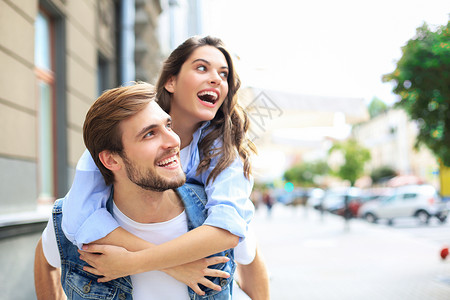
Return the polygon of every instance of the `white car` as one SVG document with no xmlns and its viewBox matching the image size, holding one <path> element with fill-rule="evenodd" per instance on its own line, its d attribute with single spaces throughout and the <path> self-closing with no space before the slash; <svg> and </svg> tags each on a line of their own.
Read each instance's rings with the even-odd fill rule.
<svg viewBox="0 0 450 300">
<path fill-rule="evenodd" d="M 422 223 L 427 224 L 430 218 L 434 216 L 442 223 L 446 221 L 447 215 L 449 210 L 446 202 L 442 202 L 441 198 L 434 187 L 430 185 L 410 185 L 396 188 L 391 196 L 387 196 L 377 201 L 370 201 L 361 206 L 359 210 L 359 216 L 370 222 L 375 222 L 379 219 L 387 219 L 390 225 L 395 218 L 416 217 Z"/>
</svg>

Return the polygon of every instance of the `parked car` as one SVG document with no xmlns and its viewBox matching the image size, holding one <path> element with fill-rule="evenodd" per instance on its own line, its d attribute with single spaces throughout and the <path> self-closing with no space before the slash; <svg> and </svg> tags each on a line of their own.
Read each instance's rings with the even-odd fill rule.
<svg viewBox="0 0 450 300">
<path fill-rule="evenodd" d="M 392 195 L 392 188 L 369 188 L 371 189 L 366 189 L 361 191 L 357 197 L 352 197 L 349 203 L 349 209 L 352 217 L 358 217 L 359 213 L 359 210 L 365 203 L 378 201 L 385 197 L 385 196 Z"/>
<path fill-rule="evenodd" d="M 428 224 L 431 217 L 435 217 L 442 223 L 446 221 L 449 209 L 447 202 L 442 202 L 441 198 L 433 186 L 425 184 L 426 185 L 412 185 L 399 187 L 395 189 L 393 195 L 385 197 L 378 201 L 369 201 L 360 207 L 358 215 L 370 222 L 375 222 L 379 219 L 386 219 L 391 225 L 393 220 L 399 218 L 414 217 L 424 224 Z"/>
<path fill-rule="evenodd" d="M 313 188 L 308 191 L 308 195 L 307 202 L 306 201 L 307 206 L 312 207 L 316 209 L 318 209 L 320 206 L 325 193 L 323 189 L 317 188 Z"/>
<path fill-rule="evenodd" d="M 288 205 L 296 206 L 297 205 L 304 205 L 306 201 L 307 197 L 307 190 L 306 190 L 302 188 L 294 188 L 294 190 L 287 192 L 283 189 L 278 189 L 274 192 L 272 196 L 274 196 L 277 201 L 283 204 Z"/>
<path fill-rule="evenodd" d="M 349 207 L 352 202 L 359 198 L 361 194 L 361 190 L 359 188 L 351 187 L 346 187 L 344 188 L 333 188 L 326 191 L 319 206 L 316 208 L 322 209 L 331 213 L 340 215 L 344 215 L 345 211 L 345 202 L 347 198 Z"/>
</svg>

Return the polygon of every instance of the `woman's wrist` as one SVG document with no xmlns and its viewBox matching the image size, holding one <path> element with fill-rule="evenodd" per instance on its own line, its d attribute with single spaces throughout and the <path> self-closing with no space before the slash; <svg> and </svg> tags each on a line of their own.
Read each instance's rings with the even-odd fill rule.
<svg viewBox="0 0 450 300">
<path fill-rule="evenodd" d="M 154 270 L 152 267 L 152 262 L 150 258 L 150 249 L 145 249 L 135 252 L 131 252 L 130 261 L 130 266 L 131 264 L 133 270 L 133 274 L 136 274 Z"/>
</svg>

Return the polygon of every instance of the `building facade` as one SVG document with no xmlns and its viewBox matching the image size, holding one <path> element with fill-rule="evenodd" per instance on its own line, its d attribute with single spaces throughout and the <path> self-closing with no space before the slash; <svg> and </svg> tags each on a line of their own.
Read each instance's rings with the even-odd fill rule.
<svg viewBox="0 0 450 300">
<path fill-rule="evenodd" d="M 410 120 L 404 110 L 398 109 L 391 109 L 379 115 L 364 123 L 354 126 L 352 134 L 361 144 L 370 150 L 371 154 L 371 160 L 367 165 L 367 171 L 369 172 L 377 168 L 387 166 L 393 169 L 400 175 L 414 175 L 438 187 L 438 179 L 437 172 L 439 168 L 436 159 L 429 149 L 422 145 L 419 150 L 414 148 L 418 132 L 418 128 L 416 123 Z"/>
<path fill-rule="evenodd" d="M 72 180 L 73 171 L 77 161 L 84 149 L 82 138 L 82 127 L 85 114 L 98 95 L 104 90 L 134 80 L 142 80 L 154 83 L 158 75 L 162 57 L 158 41 L 157 24 L 161 8 L 159 1 L 148 0 L 132 1 L 94 0 L 46 0 L 20 1 L 0 0 L 0 63 L 3 67 L 0 71 L 0 135 L 2 142 L 0 146 L 0 166 L 1 182 L 0 215 L 35 209 L 37 204 L 50 202 L 66 194 Z"/>
<path fill-rule="evenodd" d="M 102 91 L 133 80 L 143 80 L 154 83 L 158 75 L 162 59 L 158 33 L 158 18 L 162 11 L 160 1 L 156 0 L 0 0 L 0 93 L 0 245 L 2 270 L 0 276 L 4 299 L 34 299 L 33 271 L 34 247 L 49 215 L 48 209 L 56 198 L 64 196 L 70 188 L 77 161 L 85 149 L 82 137 L 82 128 L 86 112 Z"/>
<path fill-rule="evenodd" d="M 369 119 L 367 108 L 362 98 L 351 98 L 308 95 L 250 87 L 240 89 L 240 102 L 248 114 L 250 121 L 249 137 L 253 140 L 258 149 L 258 155 L 254 158 L 252 165 L 255 182 L 270 183 L 281 179 L 285 170 L 300 162 L 326 159 L 328 151 L 331 146 L 331 139 L 340 140 L 348 138 L 352 125 Z"/>
</svg>

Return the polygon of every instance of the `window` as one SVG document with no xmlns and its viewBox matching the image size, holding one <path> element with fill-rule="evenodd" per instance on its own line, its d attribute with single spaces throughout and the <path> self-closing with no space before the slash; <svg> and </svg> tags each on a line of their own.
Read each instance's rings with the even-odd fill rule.
<svg viewBox="0 0 450 300">
<path fill-rule="evenodd" d="M 41 10 L 37 16 L 35 23 L 35 72 L 37 77 L 38 111 L 38 178 L 38 186 L 39 200 L 45 202 L 54 200 L 55 195 L 55 183 L 54 144 L 54 110 L 53 110 L 55 98 L 55 78 L 52 61 L 53 60 L 52 23 L 50 17 Z"/>
<path fill-rule="evenodd" d="M 98 56 L 97 75 L 97 93 L 99 97 L 106 89 L 111 88 L 109 85 L 109 67 L 108 62 L 99 52 Z"/>
<path fill-rule="evenodd" d="M 415 193 L 406 193 L 403 195 L 403 199 L 406 201 L 411 200 L 413 200 L 417 198 L 417 194 Z"/>
</svg>

